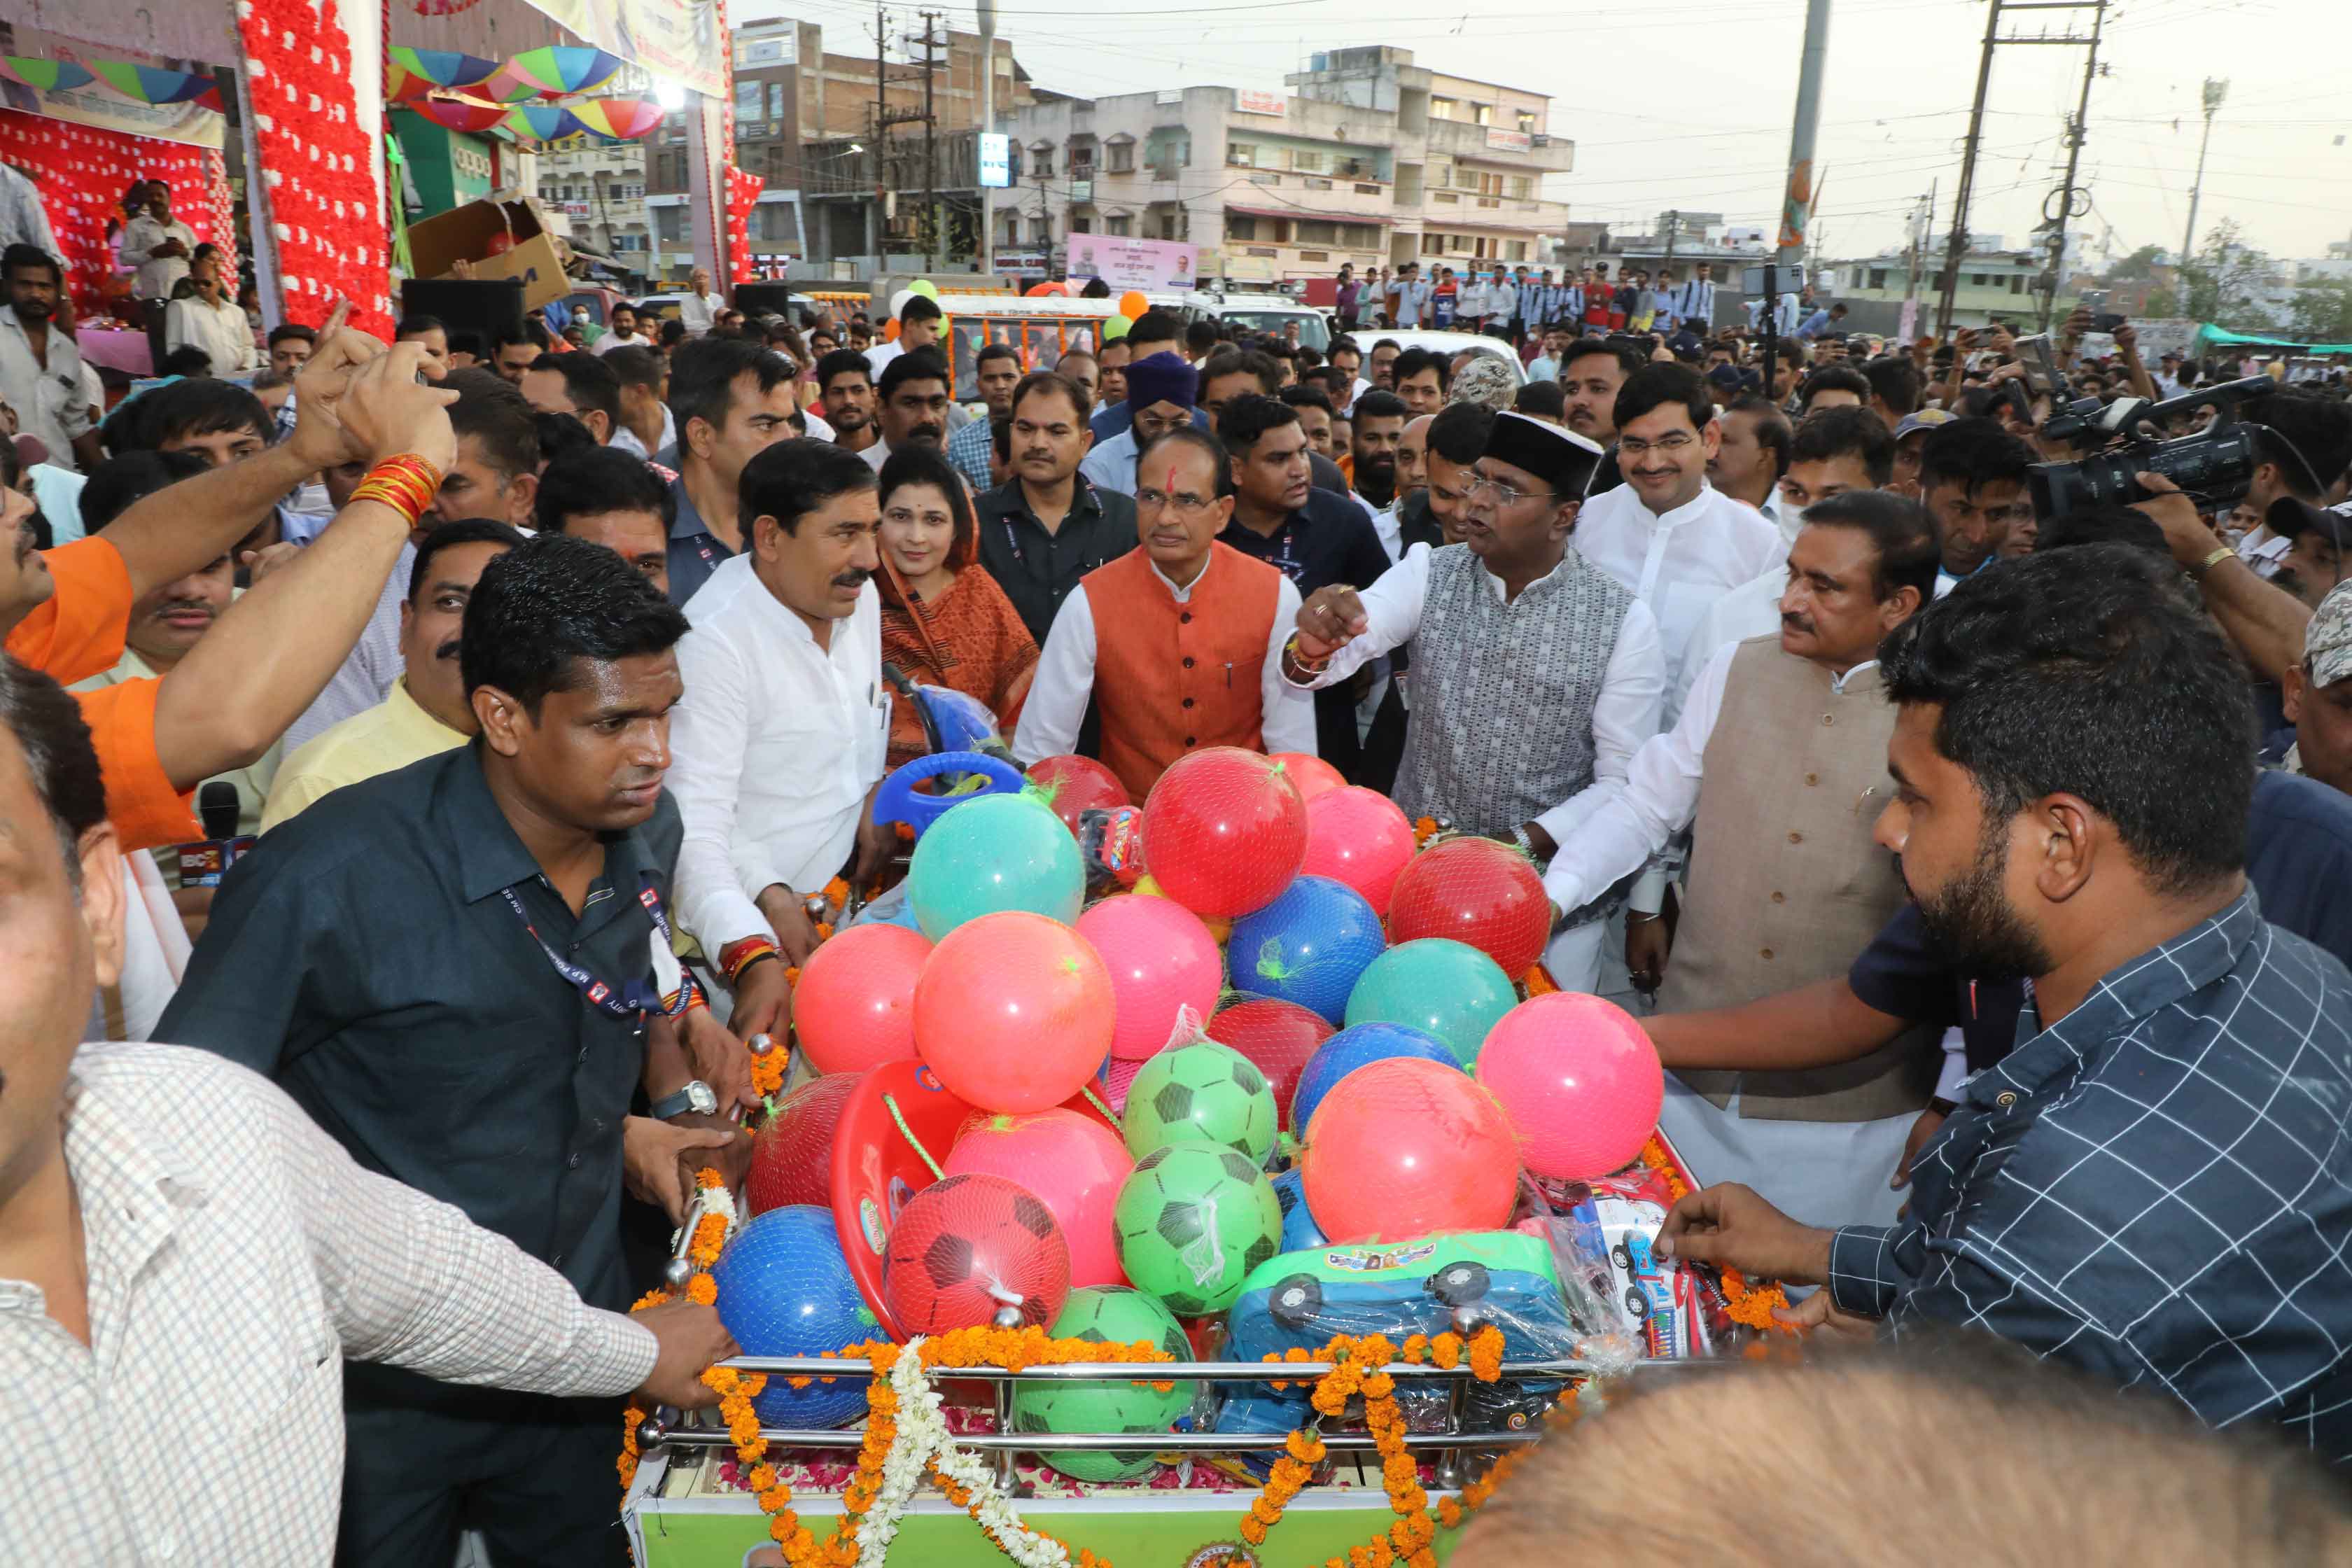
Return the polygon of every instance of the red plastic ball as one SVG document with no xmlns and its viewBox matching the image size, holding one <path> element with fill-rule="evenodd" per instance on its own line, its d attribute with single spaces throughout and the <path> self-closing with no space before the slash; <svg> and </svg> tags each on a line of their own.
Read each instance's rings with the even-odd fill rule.
<svg viewBox="0 0 2352 1568">
<path fill-rule="evenodd" d="M 1307 843 L 1306 804 L 1286 768 L 1261 753 L 1219 746 L 1181 759 L 1163 773 L 1145 802 L 1142 835 L 1145 864 L 1162 894 L 1203 916 L 1235 916 L 1270 902 L 1300 871 Z"/>
<path fill-rule="evenodd" d="M 1392 945 L 1428 937 L 1458 941 L 1487 953 L 1515 983 L 1525 978 L 1541 957 L 1550 929 L 1550 907 L 1539 876 L 1527 858 L 1512 847 L 1489 839 L 1465 837 L 1435 845 L 1415 856 L 1395 879 L 1388 910 L 1389 935 Z"/>
<path fill-rule="evenodd" d="M 1000 1176 L 974 1173 L 949 1176 L 910 1197 L 889 1235 L 883 1265 L 883 1291 L 891 1315 L 905 1334 L 935 1334 L 957 1328 L 988 1326 L 1006 1306 L 1017 1310 L 1024 1326 L 1045 1326 L 1058 1313 L 1069 1292 L 1070 1257 L 1066 1241 L 1047 1205 L 1024 1188 Z"/>
<path fill-rule="evenodd" d="M 886 922 L 850 927 L 819 945 L 807 960 L 793 995 L 793 1024 L 801 1047 L 820 1073 L 856 1072 L 884 1061 L 916 1058 L 912 1004 L 916 984 L 933 946 L 921 933 Z"/>
<path fill-rule="evenodd" d="M 1273 1089 L 1282 1129 L 1291 1129 L 1290 1110 L 1301 1073 L 1318 1047 L 1335 1032 L 1332 1025 L 1307 1007 L 1281 999 L 1259 998 L 1238 1003 L 1214 1014 L 1204 1027 L 1207 1037 L 1246 1056 L 1267 1078 Z"/>
<path fill-rule="evenodd" d="M 1046 804 L 1075 835 L 1078 832 L 1080 813 L 1088 808 L 1110 808 L 1133 805 L 1130 795 L 1114 773 L 1098 761 L 1071 753 L 1044 758 L 1027 768 L 1025 777 L 1042 795 Z"/>
<path fill-rule="evenodd" d="M 1348 786 L 1344 775 L 1333 765 L 1318 757 L 1306 752 L 1286 752 L 1272 754 L 1273 760 L 1284 765 L 1297 786 L 1303 798 L 1310 802 L 1327 792 Z"/>
<path fill-rule="evenodd" d="M 1302 874 L 1327 877 L 1341 882 L 1363 896 L 1377 914 L 1386 915 L 1395 881 L 1415 854 L 1416 842 L 1412 824 L 1392 800 L 1371 788 L 1347 786 L 1317 794 L 1307 800 L 1308 843 Z"/>
<path fill-rule="evenodd" d="M 1070 928 L 1043 915 L 1024 911 L 1002 911 L 976 917 L 953 930 L 933 951 L 915 990 L 915 1031 L 919 1050 L 949 1090 L 983 1110 L 1010 1113 L 1042 1111 L 1070 1100 L 1101 1067 L 1113 1039 L 1114 1003 L 1109 972 L 1088 942 Z"/>
<path fill-rule="evenodd" d="M 831 1150 L 842 1111 L 861 1075 L 848 1072 L 816 1079 L 800 1086 L 777 1103 L 775 1115 L 756 1133 L 744 1195 L 751 1215 L 791 1205 L 830 1205 Z"/>
<path fill-rule="evenodd" d="M 1516 1202 L 1520 1165 L 1511 1123 L 1491 1094 L 1456 1067 L 1414 1058 L 1389 1058 L 1368 1064 L 1345 1076 L 1317 1108 L 1305 1133 L 1301 1160 L 1304 1192 L 1317 1222 L 1332 1243 L 1405 1240 L 1439 1232 L 1492 1230 L 1507 1226 Z"/>
</svg>

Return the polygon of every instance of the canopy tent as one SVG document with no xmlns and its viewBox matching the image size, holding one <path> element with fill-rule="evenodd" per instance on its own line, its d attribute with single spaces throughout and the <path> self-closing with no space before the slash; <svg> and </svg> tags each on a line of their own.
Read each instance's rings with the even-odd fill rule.
<svg viewBox="0 0 2352 1568">
<path fill-rule="evenodd" d="M 2236 346 L 2281 349 L 2305 355 L 2352 354 L 2352 343 L 2312 343 L 2297 340 L 2269 335 L 2241 333 L 2210 323 L 2200 327 L 2199 337 L 2200 345 Z"/>
</svg>

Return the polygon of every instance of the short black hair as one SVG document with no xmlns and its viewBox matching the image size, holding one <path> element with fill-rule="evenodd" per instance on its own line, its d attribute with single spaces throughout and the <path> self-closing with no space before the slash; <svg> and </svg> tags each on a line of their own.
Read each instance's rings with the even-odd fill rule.
<svg viewBox="0 0 2352 1568">
<path fill-rule="evenodd" d="M 533 525 L 543 532 L 562 531 L 571 519 L 612 511 L 643 510 L 659 516 L 666 530 L 675 519 L 675 496 L 647 463 L 625 450 L 602 445 L 562 454 L 551 459 L 541 476 L 534 500 Z"/>
<path fill-rule="evenodd" d="M 1682 363 L 1647 363 L 1632 373 L 1619 389 L 1613 405 L 1613 423 L 1619 431 L 1652 411 L 1668 405 L 1679 405 L 1685 411 L 1694 430 L 1702 431 L 1718 416 L 1704 378 L 1698 372 Z"/>
<path fill-rule="evenodd" d="M 1524 384 L 1514 395 L 1513 410 L 1534 416 L 1559 419 L 1565 415 L 1565 395 L 1556 381 L 1539 380 Z"/>
<path fill-rule="evenodd" d="M 1181 342 L 1184 339 L 1184 323 L 1174 311 L 1156 308 L 1148 310 L 1135 321 L 1123 340 L 1141 353 L 1140 345 L 1149 342 Z"/>
<path fill-rule="evenodd" d="M 877 398 L 887 403 L 899 387 L 909 382 L 937 380 L 949 386 L 952 396 L 951 378 L 945 358 L 935 350 L 926 348 L 898 354 L 887 362 L 877 387 Z"/>
<path fill-rule="evenodd" d="M 543 355 L 529 368 L 534 372 L 556 372 L 564 381 L 568 398 L 582 414 L 593 409 L 606 415 L 608 436 L 620 428 L 621 416 L 620 375 L 598 355 L 576 353 Z"/>
<path fill-rule="evenodd" d="M 1794 365 L 1801 365 L 1805 362 L 1806 353 L 1804 345 L 1796 339 L 1781 338 L 1775 344 L 1775 357 Z"/>
<path fill-rule="evenodd" d="M 902 326 L 913 321 L 942 320 L 944 312 L 937 300 L 927 295 L 914 293 L 899 310 L 898 319 Z"/>
<path fill-rule="evenodd" d="M 1354 400 L 1346 416 L 1353 420 L 1370 418 L 1411 418 L 1411 411 L 1401 396 L 1385 389 L 1374 388 L 1364 393 Z"/>
<path fill-rule="evenodd" d="M 267 345 L 273 350 L 282 341 L 300 341 L 315 345 L 318 335 L 314 329 L 299 323 L 284 322 L 268 333 Z"/>
<path fill-rule="evenodd" d="M 1194 320 L 1185 327 L 1182 339 L 1187 349 L 1203 353 L 1213 350 L 1219 342 L 1222 334 L 1216 323 L 1203 320 Z"/>
<path fill-rule="evenodd" d="M 1822 391 L 1841 390 L 1851 392 L 1866 405 L 1872 395 L 1872 384 L 1862 374 L 1843 364 L 1832 364 L 1812 372 L 1802 380 L 1798 394 L 1801 409 L 1807 405 L 1812 397 Z"/>
<path fill-rule="evenodd" d="M 192 377 L 159 386 L 118 405 L 100 428 L 101 441 L 110 454 L 156 450 L 168 441 L 223 432 L 250 432 L 267 443 L 276 438 L 275 422 L 261 401 L 244 386 L 206 377 Z"/>
<path fill-rule="evenodd" d="M 1011 463 L 1011 449 L 1013 425 L 1013 416 L 1008 413 L 989 415 L 989 423 L 992 449 L 999 464 Z"/>
<path fill-rule="evenodd" d="M 42 247 L 25 242 L 11 243 L 0 254 L 0 280 L 5 280 L 10 274 L 21 268 L 45 269 L 50 273 L 56 287 L 62 290 L 64 287 L 63 268 L 58 259 Z"/>
<path fill-rule="evenodd" d="M 416 544 L 405 598 L 413 605 L 416 604 L 428 579 L 429 565 L 434 556 L 449 548 L 473 543 L 496 542 L 509 549 L 521 546 L 528 537 L 508 522 L 486 518 L 474 518 L 446 522 L 431 528 Z"/>
<path fill-rule="evenodd" d="M 1219 422 L 1218 437 L 1232 453 L 1247 454 L 1268 431 L 1299 424 L 1297 409 L 1277 398 L 1259 395 L 1244 395 L 1226 405 Z"/>
<path fill-rule="evenodd" d="M 395 342 L 407 339 L 422 337 L 425 333 L 437 330 L 442 331 L 446 338 L 448 331 L 446 324 L 441 318 L 426 313 L 416 313 L 401 319 L 396 324 L 394 330 Z"/>
<path fill-rule="evenodd" d="M 97 534 L 139 500 L 180 481 L 208 471 L 211 464 L 200 454 L 184 451 L 136 451 L 109 458 L 92 468 L 79 496 L 79 510 L 86 534 Z"/>
<path fill-rule="evenodd" d="M 2078 509 L 2039 524 L 2033 548 L 2035 553 L 2095 544 L 2114 544 L 2139 549 L 2164 562 L 2172 561 L 2171 552 L 2159 525 L 2143 512 L 2121 503 L 2105 503 Z"/>
<path fill-rule="evenodd" d="M 1789 462 L 1822 462 L 1848 456 L 1863 463 L 1874 488 L 1886 486 L 1892 477 L 1897 442 L 1881 417 L 1868 407 L 1834 407 L 1810 416 L 1796 426 L 1787 454 Z"/>
<path fill-rule="evenodd" d="M 492 371 L 476 366 L 452 371 L 440 384 L 443 389 L 459 392 L 459 399 L 446 410 L 455 433 L 462 440 L 469 437 L 478 440 L 485 463 L 509 481 L 519 476 L 536 473 L 541 458 L 536 412 L 515 386 Z"/>
<path fill-rule="evenodd" d="M 1785 414 L 1774 401 L 1751 392 L 1733 399 L 1723 411 L 1724 416 L 1736 412 L 1757 415 L 1756 435 L 1759 444 L 1773 456 L 1775 483 L 1785 475 L 1791 462 L 1792 429 Z"/>
<path fill-rule="evenodd" d="M 1973 575 L 1892 633 L 1881 648 L 1882 677 L 1892 701 L 1940 706 L 1934 741 L 1938 752 L 1969 773 L 1985 808 L 1987 843 L 1995 842 L 2029 803 L 2060 792 L 2077 795 L 2114 825 L 2130 858 L 2159 892 L 2176 897 L 2202 890 L 2243 868 L 2256 750 L 2255 717 L 2246 676 L 2218 631 L 2183 593 L 2179 570 L 2127 545 L 2100 544 L 2025 557 Z"/>
<path fill-rule="evenodd" d="M 1172 442 L 1192 447 L 1210 458 L 1215 477 L 1213 496 L 1222 497 L 1233 494 L 1229 450 L 1217 437 L 1201 427 L 1186 425 L 1167 431 L 1144 445 L 1138 453 L 1138 473 L 1143 471 L 1144 461 L 1161 447 Z"/>
<path fill-rule="evenodd" d="M 1605 355 L 1615 360 L 1622 373 L 1629 376 L 1649 362 L 1629 344 L 1609 338 L 1580 337 L 1563 352 L 1559 369 L 1565 376 L 1569 366 L 1582 359 L 1595 355 Z"/>
<path fill-rule="evenodd" d="M 1447 405 L 1433 416 L 1425 437 L 1425 448 L 1461 467 L 1468 467 L 1484 455 L 1496 413 L 1484 403 L 1467 401 Z"/>
<path fill-rule="evenodd" d="M 1865 365 L 1861 373 L 1875 398 L 1898 417 L 1906 416 L 1917 411 L 1925 392 L 1922 378 L 1917 367 L 1907 358 L 1890 355 L 1873 360 Z"/>
<path fill-rule="evenodd" d="M 1322 387 L 1307 382 L 1281 389 L 1278 395 L 1281 402 L 1295 408 L 1318 408 L 1330 415 L 1337 416 L 1337 411 L 1330 395 Z"/>
<path fill-rule="evenodd" d="M 797 437 L 762 447 L 745 466 L 740 483 L 740 524 L 745 540 L 752 539 L 756 517 L 772 516 L 786 534 L 795 533 L 801 518 L 836 497 L 875 488 L 877 475 L 861 455 L 829 442 Z"/>
<path fill-rule="evenodd" d="M 2283 390 L 2265 396 L 2245 415 L 2249 422 L 2262 427 L 2255 438 L 2262 458 L 2277 465 L 2290 492 L 2306 500 L 2318 502 L 2352 465 L 2352 406 L 2339 400 L 2294 390 Z"/>
<path fill-rule="evenodd" d="M 1002 342 L 991 342 L 982 346 L 974 357 L 975 368 L 1000 358 L 1010 358 L 1017 363 L 1022 359 L 1021 352 L 1012 343 Z"/>
<path fill-rule="evenodd" d="M 1256 380 L 1265 396 L 1274 396 L 1280 387 L 1280 373 L 1272 357 L 1257 351 L 1223 351 L 1212 355 L 1199 366 L 1196 400 L 1204 400 L 1210 382 L 1218 377 L 1246 373 Z"/>
<path fill-rule="evenodd" d="M 1920 605 L 1930 603 L 1941 560 L 1941 541 L 1932 515 L 1917 501 L 1880 489 L 1848 491 L 1822 500 L 1804 510 L 1803 525 L 1843 527 L 1868 533 L 1876 550 L 1872 584 L 1874 598 L 1883 604 L 1903 586 L 1916 589 Z"/>
<path fill-rule="evenodd" d="M 1326 353 L 1327 361 L 1344 352 L 1355 353 L 1360 361 L 1364 356 L 1357 339 L 1351 335 L 1343 333 L 1333 338 Z"/>
<path fill-rule="evenodd" d="M 631 344 L 614 349 L 600 358 L 611 368 L 622 387 L 637 386 L 651 388 L 660 386 L 667 372 L 667 363 L 656 351 L 644 346 Z"/>
<path fill-rule="evenodd" d="M 2026 484 L 2036 455 L 2024 440 L 2005 431 L 1995 419 L 1969 416 L 1943 423 L 1930 430 L 1922 445 L 1919 482 L 1922 489 L 1951 483 L 1962 483 L 1966 494 L 1973 498 L 1986 483 Z"/>
<path fill-rule="evenodd" d="M 488 563 L 470 596 L 461 625 L 460 676 L 467 694 L 488 685 L 514 699 L 535 721 L 548 694 L 571 689 L 581 677 L 575 667 L 583 661 L 600 664 L 668 651 L 689 629 L 686 616 L 630 563 L 607 548 L 563 534 L 541 534 Z"/>
<path fill-rule="evenodd" d="M 814 369 L 814 384 L 820 395 L 828 390 L 832 381 L 838 375 L 855 373 L 871 384 L 874 374 L 866 355 L 853 349 L 840 348 L 829 352 L 817 360 Z"/>
<path fill-rule="evenodd" d="M 748 373 L 754 376 L 760 394 L 765 395 L 792 376 L 789 362 L 763 345 L 735 337 L 706 335 L 682 343 L 670 356 L 669 406 L 682 447 L 687 439 L 689 423 L 698 417 L 716 429 L 723 426 L 730 410 L 736 380 Z"/>
<path fill-rule="evenodd" d="M 549 411 L 534 411 L 533 423 L 541 464 L 568 453 L 593 448 L 599 445 L 593 432 L 576 416 Z"/>
<path fill-rule="evenodd" d="M 1016 414 L 1024 399 L 1041 389 L 1068 401 L 1078 421 L 1086 421 L 1090 411 L 1090 403 L 1082 385 L 1069 376 L 1057 371 L 1033 371 L 1024 375 L 1015 386 L 1010 407 Z M 1065 360 L 1076 356 L 1064 355 Z"/>
<path fill-rule="evenodd" d="M 552 341 L 543 323 L 533 314 L 525 318 L 519 327 L 509 325 L 495 329 L 490 334 L 488 357 L 495 361 L 510 346 L 532 346 L 545 353 L 552 350 Z"/>
<path fill-rule="evenodd" d="M 663 348 L 673 350 L 686 342 L 688 338 L 687 331 L 682 320 L 676 317 L 661 318 L 659 329 L 659 342 Z"/>
<path fill-rule="evenodd" d="M 0 724 L 16 739 L 34 787 L 58 837 L 70 881 L 78 891 L 80 886 L 79 839 L 107 819 L 107 799 L 100 762 L 79 701 L 49 676 L 0 654 Z"/>
<path fill-rule="evenodd" d="M 1449 385 L 1452 378 L 1451 356 L 1428 348 L 1415 347 L 1402 350 L 1391 366 L 1391 385 L 1399 385 L 1425 370 L 1435 371 L 1441 393 Z"/>
</svg>

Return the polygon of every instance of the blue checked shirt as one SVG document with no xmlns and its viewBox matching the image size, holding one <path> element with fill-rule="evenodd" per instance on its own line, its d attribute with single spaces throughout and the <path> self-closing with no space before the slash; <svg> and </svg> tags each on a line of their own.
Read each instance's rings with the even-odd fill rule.
<svg viewBox="0 0 2352 1568">
<path fill-rule="evenodd" d="M 1828 1285 L 1841 1309 L 1885 1318 L 1894 1334 L 1923 1322 L 1977 1327 L 2123 1385 L 2160 1387 L 2215 1428 L 2269 1420 L 2334 1464 L 2352 1458 L 2352 973 L 2317 947 L 2264 922 L 2251 893 L 2203 923 L 2107 974 L 2079 1008 L 2037 1034 L 2030 995 L 2013 1054 L 1967 1081 L 1960 1106 L 1915 1162 L 1908 1220 L 1894 1228 L 1843 1226 L 1833 1236 Z"/>
<path fill-rule="evenodd" d="M 969 481 L 975 494 L 984 493 L 992 488 L 990 462 L 992 452 L 991 419 L 982 416 L 972 420 L 950 435 L 944 448 L 945 457 Z"/>
</svg>

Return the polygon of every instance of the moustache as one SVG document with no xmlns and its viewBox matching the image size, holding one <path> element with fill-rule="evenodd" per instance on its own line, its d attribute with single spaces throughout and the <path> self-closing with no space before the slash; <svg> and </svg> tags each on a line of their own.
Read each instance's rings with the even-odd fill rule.
<svg viewBox="0 0 2352 1568">
<path fill-rule="evenodd" d="M 151 615 L 156 619 L 184 613 L 198 613 L 209 619 L 214 617 L 215 613 L 212 605 L 202 601 L 172 601 L 160 604 Z"/>
<path fill-rule="evenodd" d="M 461 649 L 461 640 L 456 637 L 446 639 L 435 648 L 434 657 L 436 661 L 446 661 L 457 658 Z"/>
<path fill-rule="evenodd" d="M 838 574 L 831 581 L 834 586 L 845 589 L 861 588 L 870 578 L 872 574 L 862 569 L 854 569 Z"/>
<path fill-rule="evenodd" d="M 925 423 L 912 427 L 908 434 L 908 442 L 931 445 L 937 445 L 942 440 L 943 431 L 940 425 Z"/>
<path fill-rule="evenodd" d="M 1813 633 L 1816 628 L 1809 618 L 1794 614 L 1783 613 L 1780 617 L 1783 627 L 1809 634 Z"/>
<path fill-rule="evenodd" d="M 37 321 L 44 321 L 53 318 L 55 311 L 54 304 L 45 300 L 35 298 L 16 302 L 14 308 L 18 318 Z"/>
<path fill-rule="evenodd" d="M 1360 466 L 1370 472 L 1380 474 L 1393 474 L 1398 466 L 1398 460 L 1394 454 L 1382 453 L 1370 456 L 1361 460 Z"/>
</svg>

